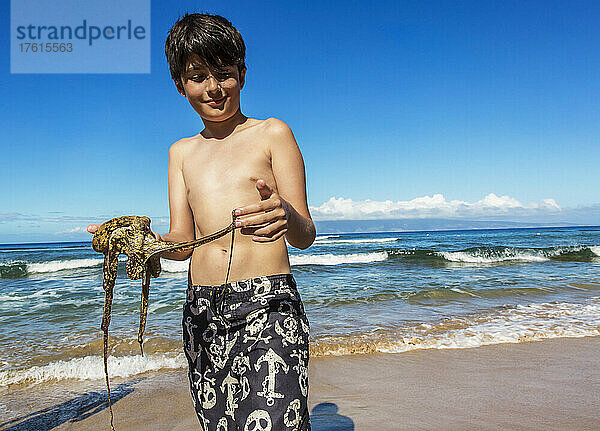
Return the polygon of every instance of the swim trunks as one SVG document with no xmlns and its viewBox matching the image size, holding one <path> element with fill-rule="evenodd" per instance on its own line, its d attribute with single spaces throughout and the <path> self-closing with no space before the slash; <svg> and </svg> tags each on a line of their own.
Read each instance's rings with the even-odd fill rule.
<svg viewBox="0 0 600 431">
<path fill-rule="evenodd" d="M 231 430 L 250 431 L 311 430 L 307 403 L 308 387 L 307 371 L 309 355 L 308 346 L 309 324 L 292 274 L 278 274 L 234 282 L 219 286 L 192 285 L 189 275 L 186 301 L 183 312 L 183 334 L 184 350 L 188 361 L 190 389 L 196 413 L 204 431 L 227 431 Z"/>
</svg>

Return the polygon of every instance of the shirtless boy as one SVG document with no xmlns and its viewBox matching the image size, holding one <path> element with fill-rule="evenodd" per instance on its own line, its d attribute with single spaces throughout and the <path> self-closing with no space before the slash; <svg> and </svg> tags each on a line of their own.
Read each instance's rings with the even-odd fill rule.
<svg viewBox="0 0 600 431">
<path fill-rule="evenodd" d="M 239 32 L 222 16 L 204 14 L 187 14 L 174 25 L 166 39 L 165 50 L 172 77 L 179 93 L 187 99 L 204 123 L 204 130 L 196 136 L 181 139 L 170 147 L 168 172 L 170 219 L 170 233 L 155 236 L 169 242 L 187 241 L 215 232 L 230 223 L 232 210 L 236 209 L 237 221 L 229 279 L 234 281 L 224 286 L 229 260 L 231 233 L 198 248 L 192 252 L 166 253 L 161 257 L 183 261 L 191 256 L 186 300 L 183 316 L 183 341 L 189 368 L 190 388 L 195 409 L 203 430 L 308 430 L 310 426 L 307 403 L 308 323 L 290 268 L 285 240 L 293 247 L 304 249 L 312 244 L 316 234 L 307 203 L 303 158 L 291 130 L 283 121 L 273 118 L 261 120 L 246 117 L 240 110 L 240 95 L 246 78 L 245 45 Z M 98 225 L 90 225 L 87 231 L 94 232 Z"/>
</svg>

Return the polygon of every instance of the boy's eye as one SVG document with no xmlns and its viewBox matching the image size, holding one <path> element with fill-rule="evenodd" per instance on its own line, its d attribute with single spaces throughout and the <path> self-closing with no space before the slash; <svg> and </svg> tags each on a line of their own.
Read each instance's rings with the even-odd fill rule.
<svg viewBox="0 0 600 431">
<path fill-rule="evenodd" d="M 225 72 L 216 72 L 212 75 L 218 80 L 223 81 L 233 76 L 232 72 L 227 71 L 223 71 Z M 197 82 L 201 82 L 205 81 L 208 77 L 208 75 L 203 73 L 198 73 L 200 74 L 195 74 L 190 76 L 189 79 L 192 81 Z"/>
</svg>

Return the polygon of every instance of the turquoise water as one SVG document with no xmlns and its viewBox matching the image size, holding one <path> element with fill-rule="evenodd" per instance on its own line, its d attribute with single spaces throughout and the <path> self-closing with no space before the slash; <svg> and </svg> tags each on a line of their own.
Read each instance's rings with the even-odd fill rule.
<svg viewBox="0 0 600 431">
<path fill-rule="evenodd" d="M 600 228 L 596 227 L 551 228 L 423 232 L 402 232 L 320 235 L 313 246 L 303 251 L 290 248 L 290 259 L 311 325 L 311 355 L 407 351 L 428 348 L 464 348 L 503 342 L 521 342 L 547 338 L 600 335 Z M 0 245 L 0 387 L 68 380 L 99 380 L 103 378 L 100 322 L 104 296 L 102 288 L 102 256 L 92 251 L 90 242 L 68 243 Z M 123 256 L 116 285 L 110 334 L 111 346 L 110 375 L 126 377 L 150 370 L 184 367 L 185 363 L 181 350 L 181 313 L 187 281 L 187 262 L 164 261 L 161 276 L 152 280 L 145 349 L 149 354 L 142 358 L 136 343 L 141 282 L 125 279 Z"/>
</svg>

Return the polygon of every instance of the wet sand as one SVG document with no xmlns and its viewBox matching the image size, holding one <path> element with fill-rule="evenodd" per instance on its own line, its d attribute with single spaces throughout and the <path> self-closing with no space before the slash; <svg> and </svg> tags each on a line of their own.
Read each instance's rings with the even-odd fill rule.
<svg viewBox="0 0 600 431">
<path fill-rule="evenodd" d="M 502 344 L 469 349 L 425 350 L 394 354 L 315 358 L 310 362 L 310 405 L 314 431 L 337 430 L 564 430 L 600 430 L 600 336 L 571 339 L 558 339 L 517 344 Z M 150 373 L 122 386 L 121 397 L 114 405 L 116 431 L 166 430 L 198 430 L 199 426 L 193 410 L 184 369 L 160 373 Z M 33 415 L 0 427 L 11 431 L 44 429 L 82 431 L 109 430 L 109 410 L 96 401 L 96 405 L 79 402 L 76 413 L 68 413 L 66 408 L 55 411 L 51 428 L 43 428 L 42 417 L 49 418 L 53 405 L 40 405 L 32 410 Z M 120 380 L 114 379 L 113 386 L 117 388 Z M 103 386 L 99 382 L 95 390 L 101 391 Z"/>
</svg>

